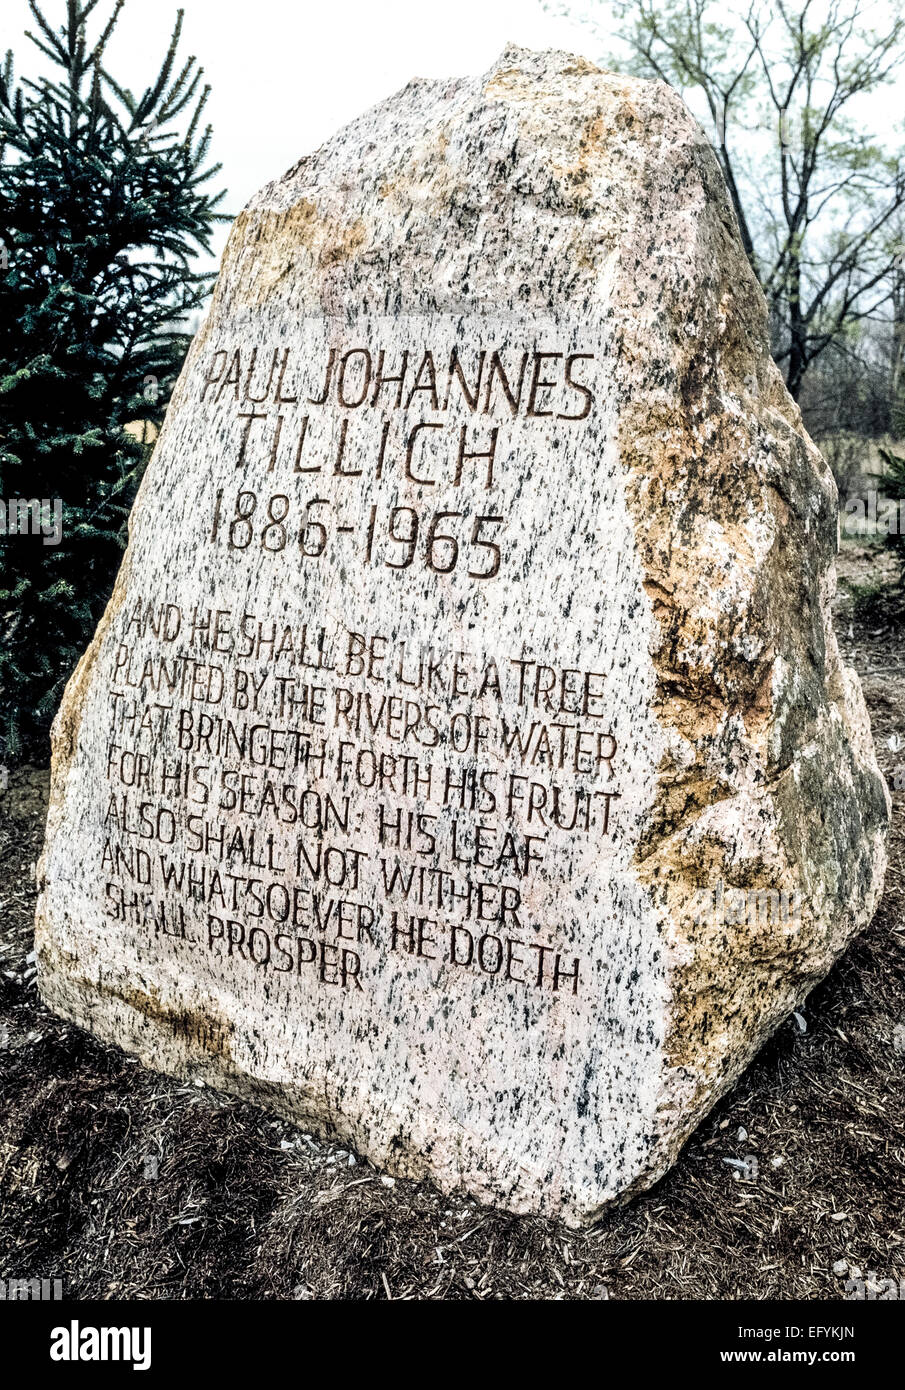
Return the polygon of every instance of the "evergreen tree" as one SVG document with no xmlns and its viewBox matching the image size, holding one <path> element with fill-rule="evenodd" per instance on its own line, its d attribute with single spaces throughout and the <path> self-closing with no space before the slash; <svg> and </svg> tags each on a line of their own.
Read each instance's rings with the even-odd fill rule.
<svg viewBox="0 0 905 1390">
<path fill-rule="evenodd" d="M 187 316 L 202 306 L 213 276 L 193 270 L 193 258 L 208 246 L 220 199 L 205 188 L 220 166 L 205 167 L 212 132 L 199 123 L 209 92 L 194 56 L 177 67 L 182 10 L 157 77 L 139 98 L 112 77 L 104 57 L 125 0 L 117 0 L 93 41 L 87 23 L 100 0 L 66 0 L 64 23 L 54 31 L 35 0 L 29 0 L 37 31 L 26 35 L 51 62 L 50 74 L 14 86 L 12 54 L 8 52 L 0 80 L 0 624 L 0 761 L 33 751 L 46 732 L 72 668 L 89 640 L 111 589 L 124 544 L 128 514 L 150 447 L 125 426 L 138 419 L 158 426 L 188 344 Z M 35 522 L 35 512 L 19 509 L 10 528 L 9 499 L 62 501 L 63 535 L 58 545 L 33 534 L 8 534 Z"/>
</svg>

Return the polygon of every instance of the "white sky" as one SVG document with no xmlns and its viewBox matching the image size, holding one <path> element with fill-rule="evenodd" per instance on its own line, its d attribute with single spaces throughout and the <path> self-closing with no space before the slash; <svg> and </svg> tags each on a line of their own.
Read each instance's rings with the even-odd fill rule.
<svg viewBox="0 0 905 1390">
<path fill-rule="evenodd" d="M 180 0 L 186 13 L 180 55 L 197 54 L 213 89 L 206 112 L 214 129 L 213 157 L 223 163 L 222 184 L 229 192 L 222 208 L 235 215 L 259 186 L 279 175 L 353 117 L 406 84 L 413 77 L 457 76 L 484 72 L 510 40 L 534 48 L 561 47 L 598 59 L 600 45 L 589 29 L 545 12 L 537 0 L 376 0 Z M 156 76 L 178 8 L 177 0 L 127 0 L 109 51 L 109 67 L 116 79 L 137 93 Z M 0 46 L 14 50 L 17 75 L 33 73 L 41 57 L 23 34 L 34 25 L 25 0 L 4 0 Z M 55 29 L 64 21 L 65 0 L 43 0 L 42 11 Z M 109 13 L 111 0 L 102 0 L 92 18 Z M 228 231 L 224 226 L 217 234 L 218 255 Z"/>
<path fill-rule="evenodd" d="M 185 17 L 180 56 L 197 55 L 213 88 L 206 114 L 215 131 L 211 157 L 223 163 L 217 186 L 228 190 L 222 209 L 235 216 L 259 187 L 278 176 L 352 118 L 405 85 L 413 77 L 450 77 L 484 72 L 510 40 L 533 48 L 560 47 L 605 63 L 608 50 L 619 45 L 608 40 L 608 6 L 600 0 L 551 0 L 560 15 L 547 12 L 537 0 L 294 0 L 181 0 Z M 180 0 L 127 0 L 107 56 L 112 74 L 137 93 L 157 75 Z M 0 51 L 13 47 L 17 74 L 34 75 L 46 62 L 23 34 L 33 23 L 26 0 L 2 0 Z M 875 122 L 884 134 L 902 119 L 902 103 L 889 89 L 868 100 Z M 63 22 L 66 0 L 42 0 L 41 9 L 55 29 Z M 888 8 L 889 0 L 869 0 L 867 11 L 875 22 Z M 214 247 L 218 260 L 229 229 L 225 224 L 215 230 Z M 109 14 L 113 0 L 100 0 L 90 23 Z M 565 7 L 598 21 L 589 23 L 563 17 Z M 750 133 L 741 132 L 741 149 L 756 150 Z"/>
</svg>

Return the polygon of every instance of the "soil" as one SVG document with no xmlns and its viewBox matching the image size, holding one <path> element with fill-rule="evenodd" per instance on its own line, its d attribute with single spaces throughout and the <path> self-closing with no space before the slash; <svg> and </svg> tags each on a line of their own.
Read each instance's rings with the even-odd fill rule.
<svg viewBox="0 0 905 1390">
<path fill-rule="evenodd" d="M 43 829 L 48 774 L 32 769 L 14 770 L 0 805 L 0 1276 L 62 1279 L 65 1297 L 159 1299 L 839 1299 L 851 1277 L 905 1279 L 905 820 L 905 605 L 892 588 L 888 554 L 869 547 L 845 546 L 841 560 L 836 624 L 846 656 L 862 675 L 880 763 L 890 782 L 894 810 L 886 893 L 875 920 L 766 1046 L 689 1142 L 674 1169 L 655 1187 L 581 1234 L 541 1219 L 512 1217 L 419 1183 L 384 1178 L 357 1156 L 199 1084 L 162 1077 L 47 1012 L 37 996 L 33 953 L 34 869 Z"/>
</svg>

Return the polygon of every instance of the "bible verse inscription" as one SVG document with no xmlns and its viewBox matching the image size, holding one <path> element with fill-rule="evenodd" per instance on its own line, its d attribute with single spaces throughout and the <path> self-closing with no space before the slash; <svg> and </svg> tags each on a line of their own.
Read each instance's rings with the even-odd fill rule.
<svg viewBox="0 0 905 1390">
<path fill-rule="evenodd" d="M 218 462 L 185 504 L 195 519 L 196 563 L 218 573 L 216 600 L 161 591 L 133 594 L 117 615 L 110 645 L 108 795 L 99 860 L 106 916 L 125 931 L 211 961 L 215 970 L 254 972 L 341 991 L 368 992 L 375 973 L 399 956 L 432 964 L 444 989 L 463 971 L 514 989 L 577 996 L 593 984 L 563 893 L 571 870 L 615 846 L 627 767 L 612 695 L 613 660 L 600 643 L 602 593 L 586 590 L 606 537 L 605 437 L 598 383 L 602 346 L 571 343 L 571 332 L 532 324 L 522 342 L 484 346 L 487 325 L 433 321 L 429 346 L 418 322 L 401 335 L 399 321 L 344 328 L 322 319 L 302 326 L 302 343 L 244 348 L 231 340 L 206 348 L 187 387 L 197 397 L 195 423 Z M 266 612 L 253 600 L 265 584 L 275 599 Z M 546 606 L 555 620 L 550 632 L 537 630 Z M 581 625 L 590 598 L 597 632 Z"/>
</svg>

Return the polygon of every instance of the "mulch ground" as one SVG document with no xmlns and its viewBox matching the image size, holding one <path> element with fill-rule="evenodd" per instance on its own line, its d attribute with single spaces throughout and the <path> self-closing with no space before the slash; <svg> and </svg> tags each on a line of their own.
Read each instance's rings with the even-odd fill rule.
<svg viewBox="0 0 905 1390">
<path fill-rule="evenodd" d="M 694 1136 L 666 1179 L 588 1232 L 574 1233 L 553 1222 L 508 1216 L 438 1192 L 431 1184 L 386 1179 L 354 1155 L 205 1087 L 161 1077 L 47 1012 L 37 996 L 32 948 L 34 877 L 46 800 L 47 773 L 20 768 L 0 799 L 0 1277 L 60 1278 L 69 1298 L 208 1299 L 564 1299 L 837 1299 L 851 1277 L 905 1278 L 905 789 L 893 790 L 894 820 L 886 894 L 876 919 L 801 1007 L 806 1030 L 793 1018 L 785 1023 Z M 837 625 L 846 655 L 862 673 L 881 765 L 889 780 L 905 762 L 905 615 L 889 596 L 865 597 L 864 580 L 875 561 L 871 551 L 846 553 Z M 754 1159 L 744 1173 L 730 1163 Z"/>
</svg>

